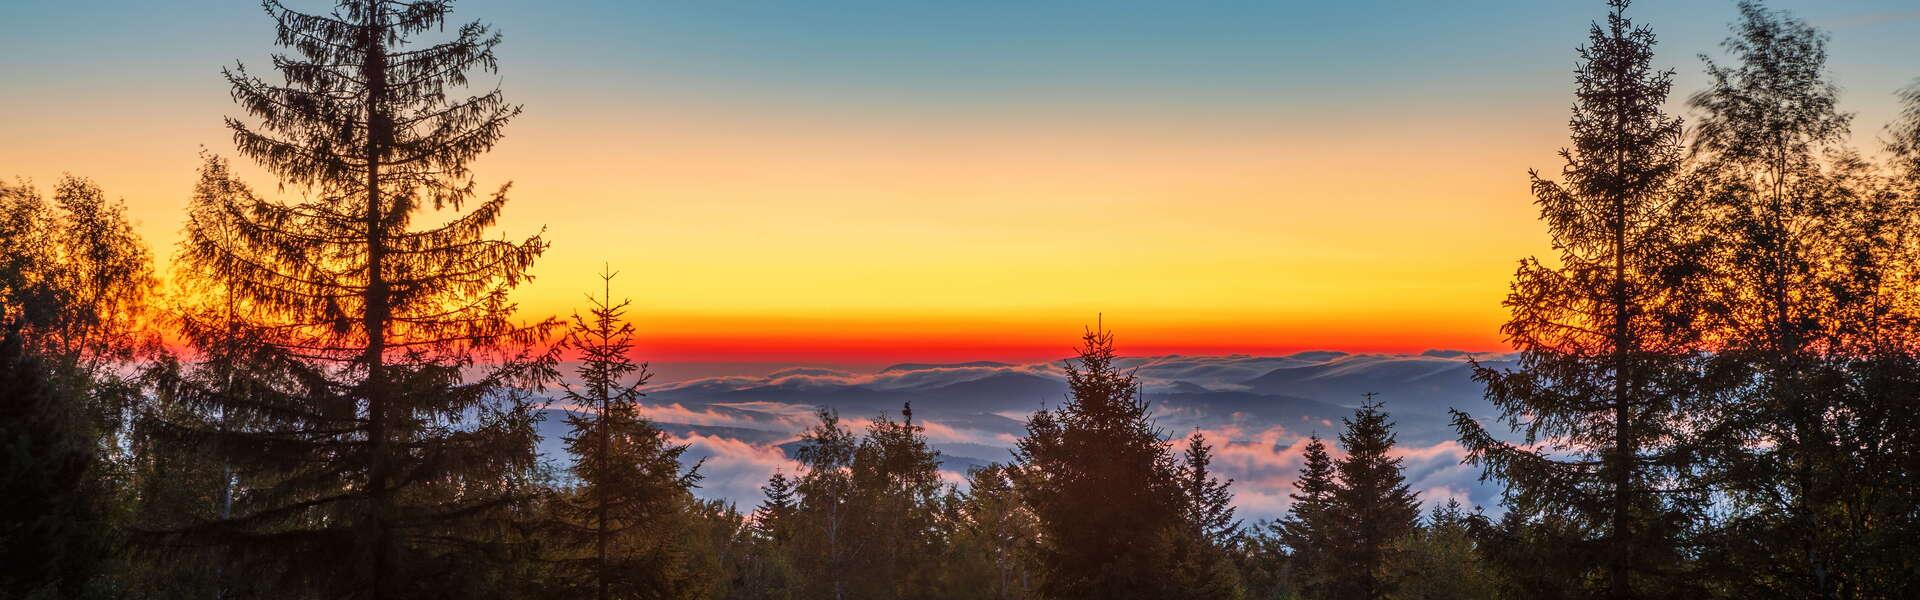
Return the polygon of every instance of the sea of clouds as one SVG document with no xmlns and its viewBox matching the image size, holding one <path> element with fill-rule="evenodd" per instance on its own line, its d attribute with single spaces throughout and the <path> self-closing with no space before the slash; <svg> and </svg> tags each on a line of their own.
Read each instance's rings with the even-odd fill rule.
<svg viewBox="0 0 1920 600">
<path fill-rule="evenodd" d="M 1410 487 L 1429 505 L 1452 499 L 1496 510 L 1498 486 L 1480 481 L 1479 469 L 1460 464 L 1464 454 L 1448 423 L 1448 409 L 1464 410 L 1499 430 L 1495 412 L 1472 377 L 1472 360 L 1491 368 L 1510 368 L 1512 356 L 1443 351 L 1414 354 L 1352 354 L 1322 351 L 1278 356 L 1164 356 L 1121 359 L 1117 364 L 1136 373 L 1159 428 L 1173 443 L 1198 430 L 1216 447 L 1216 470 L 1232 479 L 1239 514 L 1250 523 L 1283 515 L 1307 438 L 1315 433 L 1331 440 L 1367 393 L 1375 393 L 1397 424 L 1398 449 Z M 688 445 L 687 463 L 700 462 L 700 497 L 731 500 L 747 511 L 760 501 L 760 488 L 775 471 L 799 472 L 792 455 L 800 432 L 815 423 L 819 407 L 837 411 L 845 425 L 859 432 L 880 414 L 896 419 L 907 402 L 932 446 L 941 452 L 942 476 L 960 486 L 969 468 L 1008 460 L 1029 414 L 1043 407 L 1058 407 L 1067 397 L 1061 362 L 1019 364 L 976 362 L 956 364 L 902 364 L 865 374 L 815 368 L 795 368 L 760 376 L 706 377 L 648 387 L 643 409 L 676 443 Z M 556 412 L 544 421 L 543 455 L 560 462 L 565 423 Z"/>
</svg>

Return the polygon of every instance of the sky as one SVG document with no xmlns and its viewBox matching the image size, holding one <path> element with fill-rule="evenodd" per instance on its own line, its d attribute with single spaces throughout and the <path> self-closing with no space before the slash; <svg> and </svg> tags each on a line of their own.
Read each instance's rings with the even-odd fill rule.
<svg viewBox="0 0 1920 600">
<path fill-rule="evenodd" d="M 708 371 L 781 364 L 879 365 L 896 361 L 1042 360 L 1067 354 L 1082 327 L 1100 319 L 1128 354 L 1282 353 L 1315 348 L 1379 352 L 1501 349 L 1502 300 L 1517 258 L 1550 250 L 1527 193 L 1527 168 L 1553 173 L 1564 141 L 1575 49 L 1604 2 L 1555 0 L 1431 2 L 523 2 L 463 0 L 454 17 L 489 21 L 505 34 L 497 83 L 527 111 L 474 169 L 483 187 L 514 183 L 502 233 L 543 233 L 553 245 L 517 297 L 526 316 L 563 315 L 583 306 L 603 266 L 620 272 L 615 294 L 631 297 L 642 352 L 657 363 L 708 364 Z M 259 6 L 247 1 L 7 0 L 0 7 L 0 173 L 49 187 L 65 172 L 92 178 L 125 203 L 163 264 L 177 242 L 200 151 L 234 155 L 221 117 L 238 114 L 218 70 L 237 61 L 264 71 L 274 32 Z M 1871 148 L 1894 111 L 1893 92 L 1920 76 L 1920 10 L 1906 0 L 1837 2 L 1773 1 L 1832 33 L 1830 66 L 1856 119 L 1855 143 Z M 1630 13 L 1661 35 L 1658 64 L 1677 70 L 1674 109 L 1702 83 L 1700 53 L 1714 53 L 1736 11 L 1728 0 L 1648 1 Z M 273 180 L 235 160 L 257 189 L 274 190 Z"/>
</svg>

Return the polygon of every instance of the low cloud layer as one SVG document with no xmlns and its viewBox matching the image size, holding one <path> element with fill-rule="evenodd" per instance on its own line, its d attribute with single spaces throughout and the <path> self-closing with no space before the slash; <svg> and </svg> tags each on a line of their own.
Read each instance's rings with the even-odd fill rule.
<svg viewBox="0 0 1920 600">
<path fill-rule="evenodd" d="M 1215 446 L 1217 470 L 1235 480 L 1236 504 L 1249 523 L 1283 515 L 1308 435 L 1318 434 L 1332 445 L 1342 419 L 1372 391 L 1396 420 L 1401 445 L 1394 454 L 1402 459 L 1409 484 L 1430 505 L 1452 499 L 1493 508 L 1498 490 L 1478 481 L 1478 471 L 1459 465 L 1464 453 L 1447 425 L 1446 410 L 1455 407 L 1486 418 L 1492 415 L 1471 377 L 1470 358 L 1497 369 L 1509 363 L 1506 356 L 1431 351 L 1413 356 L 1311 352 L 1284 356 L 1140 357 L 1117 361 L 1138 375 L 1158 426 L 1173 444 L 1197 430 Z M 1060 363 L 1014 364 L 979 362 L 947 365 L 899 365 L 868 374 L 819 369 L 790 369 L 759 377 L 733 376 L 693 379 L 649 388 L 644 412 L 668 431 L 674 442 L 689 445 L 688 461 L 703 461 L 700 496 L 734 501 L 745 511 L 760 502 L 760 487 L 775 471 L 797 472 L 791 452 L 800 432 L 815 422 L 814 412 L 821 408 L 838 411 L 845 426 L 861 432 L 878 415 L 897 420 L 908 403 L 931 444 L 943 453 L 942 474 L 949 482 L 964 483 L 964 472 L 975 466 L 1008 460 L 1010 449 L 1024 432 L 1024 417 L 1037 408 L 1059 406 L 1067 395 Z M 558 419 L 548 419 L 549 441 L 542 450 L 557 457 Z"/>
</svg>

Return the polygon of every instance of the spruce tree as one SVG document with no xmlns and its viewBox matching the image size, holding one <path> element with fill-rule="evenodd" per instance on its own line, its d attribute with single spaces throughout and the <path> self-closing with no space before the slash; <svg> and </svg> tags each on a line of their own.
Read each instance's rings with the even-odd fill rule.
<svg viewBox="0 0 1920 600">
<path fill-rule="evenodd" d="M 1212 470 L 1212 448 L 1201 432 L 1195 431 L 1187 440 L 1179 474 L 1186 503 L 1186 520 L 1201 533 L 1201 538 L 1216 547 L 1225 548 L 1240 528 L 1240 522 L 1234 515 L 1236 509 L 1232 504 L 1231 479 L 1222 480 Z"/>
<path fill-rule="evenodd" d="M 611 295 L 612 272 L 602 272 L 603 289 L 585 315 L 575 313 L 561 348 L 578 354 L 575 382 L 564 384 L 562 400 L 572 407 L 566 418 L 570 430 L 563 442 L 574 461 L 569 470 L 575 485 L 561 497 L 558 530 L 563 543 L 583 551 L 564 561 L 579 581 L 590 582 L 596 598 L 664 598 L 689 585 L 685 559 L 672 544 L 690 523 L 685 514 L 693 501 L 690 492 L 700 477 L 697 466 L 682 471 L 680 460 L 689 446 L 670 444 L 664 433 L 640 413 L 641 388 L 651 379 L 646 364 L 633 361 L 633 326 L 624 319 L 628 301 L 613 302 Z"/>
<path fill-rule="evenodd" d="M 1673 74 L 1653 67 L 1654 33 L 1626 18 L 1627 0 L 1612 0 L 1606 22 L 1593 24 L 1577 68 L 1571 146 L 1560 152 L 1566 162 L 1557 181 L 1530 173 L 1536 200 L 1559 260 L 1523 259 L 1505 303 L 1513 315 L 1501 330 L 1520 352 L 1518 366 L 1505 371 L 1477 366 L 1475 374 L 1506 425 L 1524 436 L 1524 445 L 1500 441 L 1469 416 L 1455 411 L 1453 420 L 1473 463 L 1485 467 L 1487 476 L 1509 484 L 1508 503 L 1578 519 L 1593 537 L 1549 542 L 1576 549 L 1596 572 L 1590 587 L 1615 599 L 1678 594 L 1682 525 L 1689 498 L 1680 496 L 1688 449 L 1677 441 L 1688 410 L 1698 399 L 1701 328 L 1693 321 L 1703 284 L 1697 208 L 1680 189 L 1684 153 L 1680 121 L 1663 113 Z"/>
<path fill-rule="evenodd" d="M 277 44 L 292 51 L 273 59 L 281 81 L 269 83 L 239 65 L 225 71 L 233 97 L 254 120 L 228 119 L 239 151 L 304 195 L 298 203 L 263 199 L 230 177 L 215 158 L 204 169 L 217 191 L 189 224 L 178 262 L 190 274 L 238 299 L 237 327 L 280 367 L 237 396 L 218 388 L 189 391 L 203 411 L 254 424 L 243 431 L 182 419 L 161 432 L 176 443 L 197 444 L 216 452 L 252 484 L 240 492 L 230 517 L 150 534 L 155 544 L 210 544 L 228 551 L 227 563 L 279 586 L 331 597 L 483 596 L 503 588 L 494 565 L 509 555 L 511 508 L 531 495 L 535 437 L 529 387 L 551 375 L 550 360 L 525 349 L 544 335 L 549 323 L 516 324 L 508 292 L 527 279 L 527 270 L 546 245 L 537 237 L 516 241 L 487 237 L 507 203 L 504 186 L 480 199 L 467 164 L 494 144 L 519 108 L 506 103 L 498 88 L 462 98 L 470 73 L 493 70 L 499 36 L 477 22 L 457 27 L 449 38 L 430 43 L 419 38 L 446 29 L 449 1 L 342 0 L 327 14 L 302 13 L 270 0 L 264 6 L 275 24 Z M 190 334 L 189 341 L 204 352 L 219 339 Z M 188 332 L 224 330 L 223 325 L 188 323 Z M 446 217 L 423 226 L 429 204 Z"/>
<path fill-rule="evenodd" d="M 1168 538 L 1176 566 L 1176 584 L 1184 589 L 1184 597 L 1215 599 L 1239 598 L 1244 594 L 1243 583 L 1231 553 L 1239 542 L 1240 522 L 1234 518 L 1235 509 L 1232 504 L 1231 479 L 1221 480 L 1212 469 L 1212 448 L 1197 430 L 1187 438 L 1182 460 L 1176 472 L 1181 490 L 1185 531 Z"/>
<path fill-rule="evenodd" d="M 775 543 L 783 542 L 788 536 L 790 523 L 786 522 L 793 514 L 797 507 L 796 492 L 793 481 L 782 471 L 777 471 L 769 479 L 767 484 L 761 488 L 763 500 L 753 513 L 753 525 L 755 533 L 765 540 Z"/>
<path fill-rule="evenodd" d="M 1331 530 L 1325 559 L 1342 573 L 1330 583 L 1327 597 L 1340 600 L 1380 600 L 1397 592 L 1397 583 L 1391 570 L 1401 552 L 1403 540 L 1416 529 L 1419 511 L 1416 494 L 1409 490 L 1403 476 L 1400 458 L 1391 455 L 1396 439 L 1387 415 L 1369 393 L 1367 402 L 1350 418 L 1344 419 L 1345 429 L 1338 438 L 1346 455 L 1333 463 L 1338 479 L 1331 492 L 1327 513 Z"/>
<path fill-rule="evenodd" d="M 1334 464 L 1323 440 L 1317 435 L 1312 435 L 1304 448 L 1300 473 L 1294 484 L 1296 491 L 1288 495 L 1292 501 L 1287 514 L 1272 526 L 1274 536 L 1287 551 L 1287 581 L 1296 595 L 1302 598 L 1316 600 L 1329 597 L 1331 586 L 1340 573 L 1340 565 L 1330 562 L 1328 554 L 1333 546 L 1333 537 L 1336 532 L 1330 511 L 1336 484 Z"/>
<path fill-rule="evenodd" d="M 789 489 L 787 478 L 778 474 L 769 484 L 763 514 L 772 519 L 763 538 L 779 562 L 793 565 L 797 596 L 828 598 L 930 598 L 941 589 L 949 507 L 938 473 L 938 452 L 928 447 L 920 426 L 881 415 L 870 422 L 863 437 L 843 427 L 833 410 L 818 411 L 819 422 L 802 435 L 796 454 L 806 469 Z M 784 571 L 762 572 L 764 582 L 782 590 Z"/>
<path fill-rule="evenodd" d="M 762 488 L 763 500 L 753 512 L 751 522 L 743 533 L 733 574 L 734 586 L 728 598 L 755 599 L 782 599 L 795 597 L 796 578 L 791 545 L 801 524 L 799 513 L 801 499 L 797 488 L 798 478 L 789 476 L 783 471 L 776 471 Z"/>
<path fill-rule="evenodd" d="M 1019 442 L 1015 454 L 1022 472 L 1020 492 L 1039 522 L 1042 544 L 1038 552 L 1043 595 L 1060 598 L 1166 598 L 1184 595 L 1175 583 L 1175 561 L 1168 551 L 1167 536 L 1184 534 L 1184 505 L 1176 461 L 1159 432 L 1155 430 L 1133 374 L 1117 368 L 1111 332 L 1087 330 L 1077 358 L 1065 363 L 1070 397 L 1058 410 L 1040 410 L 1029 419 L 1026 437 Z"/>
</svg>

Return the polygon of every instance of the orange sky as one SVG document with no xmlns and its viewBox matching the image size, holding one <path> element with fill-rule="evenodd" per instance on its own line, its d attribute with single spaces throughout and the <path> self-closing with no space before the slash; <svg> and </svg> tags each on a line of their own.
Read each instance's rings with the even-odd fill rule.
<svg viewBox="0 0 1920 600">
<path fill-rule="evenodd" d="M 1067 352 L 1081 328 L 1103 313 L 1130 353 L 1270 352 L 1320 348 L 1397 351 L 1497 348 L 1502 296 L 1515 258 L 1541 244 L 1518 163 L 1541 154 L 1507 140 L 1461 144 L 1454 127 L 1384 122 L 1369 130 L 1191 119 L 1171 124 L 1111 114 L 1013 122 L 867 120 L 847 121 L 688 106 L 626 107 L 622 122 L 607 127 L 535 104 L 498 149 L 475 166 L 484 187 L 512 178 L 514 199 L 501 230 L 517 236 L 544 228 L 552 247 L 519 297 L 528 315 L 563 314 L 582 304 L 604 262 L 621 273 L 615 294 L 631 296 L 644 347 L 660 361 L 884 361 L 1052 358 Z M 85 173 L 128 202 L 144 236 L 162 250 L 176 243 L 196 159 L 184 139 L 222 146 L 218 104 L 180 109 L 209 117 L 169 124 L 129 119 L 115 123 L 155 131 L 121 147 L 50 138 L 37 155 L 11 157 L 22 173 Z M 271 180 L 239 161 L 259 189 L 272 190 Z M 1535 141 L 1551 149 L 1551 130 Z"/>
<path fill-rule="evenodd" d="M 515 182 L 503 233 L 516 236 L 544 229 L 552 246 L 519 298 L 528 316 L 561 315 L 582 304 L 604 263 L 623 273 L 615 293 L 632 297 L 643 350 L 656 361 L 876 362 L 1060 357 L 1101 313 L 1131 354 L 1501 348 L 1502 299 L 1517 258 L 1548 250 L 1527 191 L 1527 168 L 1558 169 L 1575 47 L 1601 9 L 1517 3 L 1471 24 L 1332 7 L 1242 15 L 1218 6 L 1171 21 L 1143 12 L 1126 21 L 1049 5 L 1044 28 L 984 12 L 955 22 L 952 15 L 728 11 L 584 5 L 543 12 L 508 3 L 474 0 L 456 17 L 491 19 L 508 32 L 499 82 L 526 111 L 495 150 L 474 165 L 482 187 Z M 232 155 L 221 117 L 237 113 L 216 70 L 238 58 L 263 68 L 272 28 L 256 11 L 208 1 L 194 13 L 142 5 L 87 19 L 35 4 L 10 17 L 36 33 L 32 60 L 0 58 L 0 176 L 25 176 L 48 188 L 63 171 L 91 177 L 126 202 L 163 261 L 177 242 L 200 148 Z M 1836 30 L 1834 67 L 1859 108 L 1864 141 L 1892 111 L 1888 93 L 1913 75 L 1888 64 L 1884 43 L 1911 43 L 1909 20 L 1828 15 L 1819 3 L 1789 3 Z M 1700 81 L 1694 52 L 1711 51 L 1733 11 L 1718 3 L 1649 8 L 1682 97 Z M 798 17 L 837 29 L 832 37 L 806 36 L 791 28 Z M 238 170 L 263 192 L 274 184 L 235 156 Z"/>
</svg>

